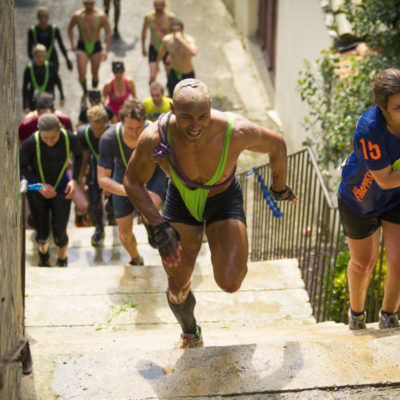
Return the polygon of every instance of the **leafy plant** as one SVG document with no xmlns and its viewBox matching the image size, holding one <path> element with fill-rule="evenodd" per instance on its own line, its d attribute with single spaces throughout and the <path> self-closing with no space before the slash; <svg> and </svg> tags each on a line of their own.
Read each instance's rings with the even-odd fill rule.
<svg viewBox="0 0 400 400">
<path fill-rule="evenodd" d="M 376 73 L 385 68 L 395 65 L 400 65 L 400 0 L 362 0 L 358 3 L 354 3 L 350 0 L 345 0 L 342 7 L 339 11 L 345 13 L 347 18 L 352 25 L 355 35 L 365 41 L 370 50 L 361 56 L 354 54 L 347 55 L 339 54 L 334 47 L 321 51 L 321 57 L 312 63 L 306 59 L 298 81 L 298 89 L 302 100 L 310 106 L 310 112 L 304 119 L 304 127 L 310 134 L 302 144 L 314 148 L 319 163 L 330 189 L 334 189 L 336 181 L 330 184 L 329 180 L 332 176 L 332 171 L 342 163 L 353 149 L 353 140 L 354 130 L 358 119 L 373 103 L 371 84 Z"/>
</svg>

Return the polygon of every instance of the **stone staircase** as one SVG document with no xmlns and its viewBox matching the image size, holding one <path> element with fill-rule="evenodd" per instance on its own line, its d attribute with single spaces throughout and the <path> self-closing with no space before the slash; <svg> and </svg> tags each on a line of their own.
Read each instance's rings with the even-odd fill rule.
<svg viewBox="0 0 400 400">
<path fill-rule="evenodd" d="M 33 374 L 22 379 L 21 399 L 97 399 L 101 400 L 166 399 L 234 399 L 367 398 L 374 393 L 380 398 L 399 398 L 400 364 L 397 354 L 400 342 L 400 330 L 381 331 L 372 323 L 365 332 L 353 334 L 342 324 L 329 323 L 317 324 L 312 316 L 307 294 L 295 260 L 285 260 L 249 263 L 249 272 L 239 292 L 234 294 L 223 293 L 214 282 L 207 243 L 203 244 L 193 277 L 192 287 L 197 300 L 196 315 L 203 332 L 205 347 L 200 349 L 178 350 L 177 346 L 180 330 L 166 302 L 165 292 L 167 281 L 157 252 L 148 246 L 145 229 L 139 225 L 134 229 L 146 267 L 123 267 L 129 258 L 120 245 L 116 227 L 107 227 L 104 247 L 96 251 L 89 245 L 93 228 L 70 228 L 69 268 L 36 268 L 37 251 L 33 243 L 33 232 L 27 230 L 26 329 L 30 341 L 34 367 Z"/>
</svg>

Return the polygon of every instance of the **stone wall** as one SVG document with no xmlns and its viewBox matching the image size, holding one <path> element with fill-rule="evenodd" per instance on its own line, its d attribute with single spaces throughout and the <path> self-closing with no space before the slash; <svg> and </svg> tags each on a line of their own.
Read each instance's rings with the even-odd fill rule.
<svg viewBox="0 0 400 400">
<path fill-rule="evenodd" d="M 0 18 L 0 112 L 0 147 L 1 151 L 0 164 L 0 303 L 0 360 L 14 349 L 23 335 L 23 311 L 21 289 L 20 254 L 21 248 L 20 222 L 19 167 L 16 115 L 17 89 L 15 71 L 14 20 L 14 0 L 2 0 Z M 13 363 L 0 371 L 0 377 L 2 384 L 0 395 L 0 400 L 14 400 L 18 398 L 21 375 L 21 365 Z"/>
</svg>

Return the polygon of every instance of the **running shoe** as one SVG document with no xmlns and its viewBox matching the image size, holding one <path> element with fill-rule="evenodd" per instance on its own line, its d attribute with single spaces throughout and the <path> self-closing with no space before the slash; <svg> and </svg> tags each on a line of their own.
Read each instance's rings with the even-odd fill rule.
<svg viewBox="0 0 400 400">
<path fill-rule="evenodd" d="M 398 318 L 397 313 L 389 313 L 383 312 L 381 308 L 379 314 L 379 328 L 382 329 L 396 328 L 400 326 Z"/>
<path fill-rule="evenodd" d="M 60 267 L 67 267 L 68 265 L 68 259 L 67 257 L 64 259 L 57 258 L 56 265 Z"/>
<path fill-rule="evenodd" d="M 201 332 L 201 327 L 197 325 L 196 326 L 196 333 L 194 334 L 182 333 L 181 335 L 181 339 L 179 347 L 181 349 L 192 348 L 196 348 L 203 347 L 203 340 Z"/>
<path fill-rule="evenodd" d="M 104 228 L 101 226 L 97 226 L 93 235 L 92 234 L 91 243 L 93 247 L 99 247 L 102 245 L 105 235 Z"/>
<path fill-rule="evenodd" d="M 144 265 L 144 261 L 142 257 L 140 255 L 134 259 L 132 259 L 128 262 L 127 266 L 142 266 Z"/>
<path fill-rule="evenodd" d="M 364 310 L 363 314 L 359 315 L 360 316 L 355 316 L 351 313 L 351 309 L 349 308 L 348 314 L 349 320 L 349 329 L 352 330 L 359 330 L 366 329 L 366 313 Z"/>
<path fill-rule="evenodd" d="M 42 253 L 39 251 L 38 250 L 39 261 L 38 265 L 41 267 L 50 267 L 50 254 L 49 249 L 46 253 Z"/>
</svg>

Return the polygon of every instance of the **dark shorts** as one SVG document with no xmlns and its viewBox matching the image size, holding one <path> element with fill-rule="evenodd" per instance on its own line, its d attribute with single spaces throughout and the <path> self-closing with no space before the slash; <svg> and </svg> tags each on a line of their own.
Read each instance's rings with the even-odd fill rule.
<svg viewBox="0 0 400 400">
<path fill-rule="evenodd" d="M 154 44 L 150 43 L 148 52 L 149 62 L 156 62 L 158 54 L 158 50 L 156 46 Z M 164 65 L 165 64 L 167 63 L 168 51 L 163 58 Z"/>
<path fill-rule="evenodd" d="M 169 93 L 169 97 L 173 98 L 173 92 L 176 85 L 182 80 L 189 78 L 195 78 L 195 74 L 194 71 L 184 74 L 181 75 L 181 78 L 178 77 L 176 71 L 172 68 L 171 68 L 168 74 L 167 81 L 167 85 Z"/>
<path fill-rule="evenodd" d="M 158 165 L 151 179 L 147 182 L 146 186 L 147 190 L 148 190 L 159 195 L 162 200 L 164 200 L 166 194 L 168 179 L 164 173 Z M 114 211 L 114 215 L 116 219 L 126 217 L 134 212 L 135 208 L 127 197 L 118 195 L 112 194 L 112 199 Z"/>
<path fill-rule="evenodd" d="M 395 224 L 400 224 L 400 204 L 376 217 L 363 217 L 356 214 L 347 206 L 343 200 L 339 196 L 338 203 L 338 207 L 342 225 L 345 236 L 352 239 L 363 239 L 368 237 L 374 233 L 381 225 L 381 219 Z"/>
<path fill-rule="evenodd" d="M 239 220 L 246 224 L 246 218 L 243 206 L 243 194 L 239 180 L 235 177 L 231 184 L 225 191 L 207 199 L 203 215 L 203 218 L 207 226 L 214 222 L 229 219 Z M 199 222 L 191 215 L 177 189 L 170 180 L 168 187 L 163 213 L 164 218 L 168 221 L 200 226 L 204 222 Z"/>
<path fill-rule="evenodd" d="M 95 43 L 93 52 L 90 54 L 88 54 L 89 56 L 102 51 L 102 46 L 100 41 L 96 41 Z M 82 40 L 78 40 L 77 49 L 86 52 L 85 46 L 83 41 Z"/>
</svg>

